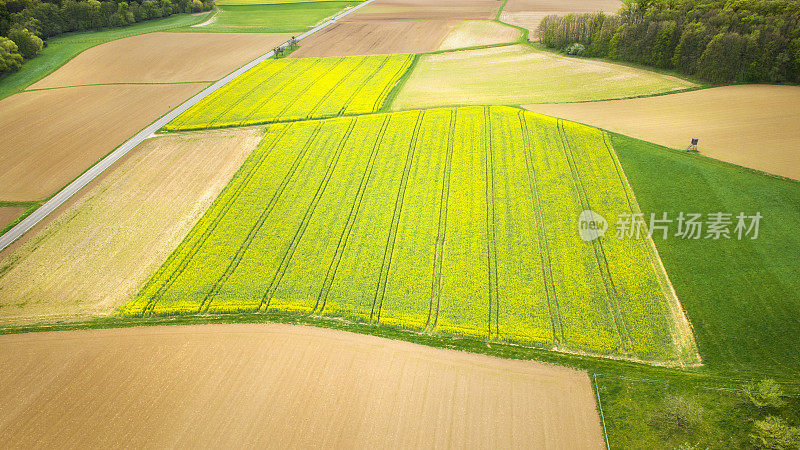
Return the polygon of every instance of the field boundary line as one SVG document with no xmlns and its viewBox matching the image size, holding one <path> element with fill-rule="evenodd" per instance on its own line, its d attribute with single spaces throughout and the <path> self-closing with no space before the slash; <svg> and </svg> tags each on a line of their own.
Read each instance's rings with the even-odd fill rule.
<svg viewBox="0 0 800 450">
<path fill-rule="evenodd" d="M 388 83 L 387 84 L 376 99 L 375 103 L 373 105 L 372 111 L 377 112 L 382 106 L 389 94 L 394 88 L 402 77 L 405 72 L 409 70 L 412 61 L 414 60 L 409 56 L 407 56 L 403 66 L 398 69 L 392 77 L 391 80 L 396 80 L 393 85 Z"/>
<path fill-rule="evenodd" d="M 370 317 L 370 321 L 380 322 L 380 313 L 385 292 L 395 242 L 404 200 L 405 192 L 418 141 L 418 134 L 424 119 L 425 112 L 421 110 L 418 114 L 408 151 L 402 176 L 400 181 L 391 224 L 382 262 Z"/>
<path fill-rule="evenodd" d="M 391 105 L 410 77 L 422 55 L 421 52 L 413 55 L 410 63 L 407 69 L 394 85 L 385 98 L 383 103 L 377 111 L 388 112 L 391 110 Z"/>
<path fill-rule="evenodd" d="M 368 185 L 374 169 L 377 154 L 383 142 L 384 136 L 392 116 L 388 115 L 383 120 L 381 128 L 374 144 L 364 173 L 362 176 L 357 193 L 338 243 L 335 253 L 327 272 L 326 276 L 314 307 L 314 311 L 322 313 L 325 307 L 330 288 L 335 278 L 340 262 L 345 250 L 353 227 L 358 214 Z M 318 305 L 322 303 L 321 307 Z"/>
<path fill-rule="evenodd" d="M 153 310 L 155 306 L 174 282 L 183 272 L 207 239 L 213 232 L 256 172 L 286 133 L 292 125 L 286 125 L 266 149 L 261 150 L 257 148 L 255 151 L 260 153 L 254 163 L 245 169 L 247 161 L 234 176 L 229 183 L 202 217 L 212 217 L 210 223 L 199 220 L 185 238 L 185 242 L 189 242 L 196 237 L 199 237 L 190 246 L 188 251 L 171 271 L 170 275 L 161 281 L 161 285 L 150 297 L 147 301 L 142 312 L 143 315 Z M 143 293 L 148 286 L 157 284 L 160 276 L 170 271 L 170 266 L 180 258 L 178 251 L 180 245 L 173 251 L 161 267 L 142 290 Z M 259 145 L 268 138 L 266 134 Z"/>
<path fill-rule="evenodd" d="M 542 212 L 536 170 L 535 166 L 531 160 L 531 153 L 530 136 L 525 111 L 519 111 L 518 116 L 521 128 L 523 141 L 523 148 L 528 176 L 528 187 L 530 191 L 531 199 L 534 204 L 534 219 L 536 223 L 539 250 L 542 267 L 542 273 L 554 339 L 557 343 L 566 344 L 560 310 L 552 273 L 552 262 L 547 237 L 546 227 Z"/>
<path fill-rule="evenodd" d="M 487 237 L 487 252 L 489 300 L 489 339 L 492 335 L 492 311 L 494 307 L 495 335 L 499 340 L 499 300 L 497 263 L 496 230 L 495 224 L 496 218 L 495 205 L 494 164 L 492 139 L 491 112 L 490 106 L 484 106 L 484 150 L 486 179 L 485 190 Z"/>
<path fill-rule="evenodd" d="M 264 54 L 227 75 L 190 98 L 156 120 L 119 146 L 52 197 L 39 208 L 8 231 L 0 236 L 0 252 L 32 228 L 116 162 L 142 142 L 175 118 L 199 102 L 260 63 L 274 56 L 274 49 Z M 374 2 L 376 0 L 367 0 L 346 10 L 298 36 L 295 40 L 299 41 L 321 30 L 342 18 Z"/>
<path fill-rule="evenodd" d="M 342 152 L 358 120 L 358 117 L 350 119 L 347 129 L 337 147 L 333 158 L 329 164 L 321 182 L 311 202 L 282 259 L 267 289 L 262 298 L 259 309 L 268 310 L 269 304 L 285 273 L 296 249 L 306 230 L 311 220 L 317 206 L 338 164 Z"/>
<path fill-rule="evenodd" d="M 603 282 L 613 321 L 615 325 L 623 352 L 629 352 L 635 356 L 633 345 L 617 298 L 618 294 L 614 285 L 606 257 L 600 239 L 594 239 L 592 243 L 600 276 Z M 578 172 L 577 164 L 575 163 L 571 145 L 563 126 L 563 120 L 557 119 L 557 128 L 561 139 L 564 152 L 579 199 L 584 209 L 591 210 L 591 206 L 583 183 Z"/>
<path fill-rule="evenodd" d="M 670 327 L 673 334 L 673 343 L 679 346 L 677 358 L 682 359 L 688 356 L 690 364 L 702 363 L 694 334 L 694 329 L 671 281 L 655 244 L 645 223 L 646 235 L 643 242 L 651 264 L 657 276 L 658 281 L 666 300 L 672 316 Z M 622 184 L 632 213 L 642 213 L 634 192 L 614 149 L 607 132 L 601 130 L 604 144 L 614 164 L 619 179 Z"/>
<path fill-rule="evenodd" d="M 332 88 L 320 98 L 311 110 L 307 113 L 305 117 L 307 120 L 312 118 L 314 114 L 318 109 L 332 94 L 338 87 L 342 86 L 343 81 L 350 76 L 365 63 L 369 58 L 365 55 L 355 56 L 361 58 L 358 64 L 354 65 L 353 68 L 340 78 Z"/>
<path fill-rule="evenodd" d="M 237 249 L 233 259 L 229 263 L 225 271 L 217 280 L 202 301 L 200 308 L 201 312 L 206 312 L 209 308 L 211 304 L 229 278 L 235 271 L 249 248 L 252 242 L 260 231 L 267 218 L 272 211 L 306 155 L 311 144 L 317 137 L 322 127 L 322 123 L 318 123 L 314 130 L 298 154 L 275 192 L 266 205 L 258 218 L 249 231 L 244 240 Z"/>
<path fill-rule="evenodd" d="M 605 441 L 606 449 L 610 450 L 610 446 L 608 438 L 607 430 L 601 400 L 599 389 L 599 386 L 597 382 L 597 375 L 593 374 L 594 385 L 597 397 L 598 405 L 604 437 Z"/>
<path fill-rule="evenodd" d="M 448 135 L 448 144 L 446 152 L 444 172 L 440 201 L 439 222 L 435 247 L 432 283 L 428 318 L 426 322 L 425 329 L 430 330 L 435 327 L 438 317 L 441 295 L 441 285 L 442 265 L 445 239 L 446 233 L 447 211 L 449 197 L 452 157 L 454 149 L 455 133 L 457 114 L 457 108 L 450 108 L 450 125 Z M 434 313 L 434 299 L 435 301 L 435 316 Z M 433 323 L 430 322 L 433 316 Z"/>
</svg>

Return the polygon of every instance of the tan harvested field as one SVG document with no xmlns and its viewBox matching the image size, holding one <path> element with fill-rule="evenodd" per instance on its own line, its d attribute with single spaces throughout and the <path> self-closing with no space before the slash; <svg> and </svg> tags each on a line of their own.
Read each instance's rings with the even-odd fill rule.
<svg viewBox="0 0 800 450">
<path fill-rule="evenodd" d="M 0 207 L 0 230 L 6 226 L 11 223 L 24 212 L 26 208 L 22 207 Z"/>
<path fill-rule="evenodd" d="M 692 137 L 700 137 L 699 149 L 704 155 L 748 167 L 800 180 L 800 86 L 744 85 L 721 87 L 655 97 L 614 101 L 572 104 L 530 105 L 527 109 L 603 128 L 670 147 L 684 149 L 689 145 Z"/>
<path fill-rule="evenodd" d="M 569 13 L 598 12 L 613 13 L 619 10 L 624 4 L 618 0 L 509 0 L 503 10 L 500 17 L 501 21 L 526 28 L 532 32 L 531 37 L 534 36 L 541 20 L 548 15 L 565 15 Z"/>
<path fill-rule="evenodd" d="M 206 84 L 175 84 L 171 85 L 110 85 L 75 87 L 19 93 L 0 101 L 0 133 L 3 137 L 3 145 L 0 151 L 0 200 L 37 200 L 53 194 L 105 155 L 153 121 L 204 88 Z"/>
<path fill-rule="evenodd" d="M 299 49 L 291 54 L 293 58 L 384 54 L 429 52 L 436 50 L 445 38 L 456 27 L 457 22 L 444 20 L 406 20 L 402 21 L 384 21 L 340 22 L 303 40 Z"/>
<path fill-rule="evenodd" d="M 502 0 L 378 0 L 349 16 L 347 20 L 433 20 L 456 19 L 493 19 L 502 4 Z"/>
<path fill-rule="evenodd" d="M 592 385 L 586 373 L 536 362 L 501 359 L 339 331 L 278 324 L 244 325 L 226 324 L 39 333 L 0 336 L 0 402 L 5 410 L 0 415 L 0 441 L 12 447 L 117 447 L 312 448 L 519 448 L 604 448 L 602 430 L 596 410 Z"/>
<path fill-rule="evenodd" d="M 600 61 L 562 56 L 523 45 L 511 45 L 499 47 L 422 56 L 391 106 L 393 110 L 412 109 L 423 107 L 488 104 L 515 105 L 537 103 L 587 101 L 630 97 L 675 91 L 695 86 L 695 84 L 679 78 L 651 71 Z"/>
<path fill-rule="evenodd" d="M 126 160 L 86 192 L 49 224 L 0 260 L 0 323 L 20 324 L 73 319 L 114 313 L 118 307 L 130 300 L 173 250 L 216 197 L 260 140 L 261 129 L 243 129 L 152 138 L 130 153 Z"/>
<path fill-rule="evenodd" d="M 505 43 L 517 41 L 521 34 L 519 30 L 493 21 L 477 20 L 461 21 L 445 38 L 438 48 L 440 50 L 461 48 L 474 46 Z"/>
<path fill-rule="evenodd" d="M 290 38 L 292 34 L 224 33 L 180 33 L 164 32 L 145 34 L 116 40 L 88 49 L 48 76 L 32 85 L 29 89 L 104 83 L 161 83 L 217 80 Z"/>
</svg>

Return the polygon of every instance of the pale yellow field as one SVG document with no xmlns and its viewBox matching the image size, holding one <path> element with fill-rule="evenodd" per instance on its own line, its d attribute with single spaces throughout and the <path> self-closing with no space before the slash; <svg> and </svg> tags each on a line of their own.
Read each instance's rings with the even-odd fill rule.
<svg viewBox="0 0 800 450">
<path fill-rule="evenodd" d="M 571 13 L 595 12 L 616 13 L 624 4 L 619 0 L 508 0 L 500 16 L 501 21 L 526 28 L 531 32 L 530 37 L 535 38 L 539 24 L 543 18 L 549 15 L 565 15 Z"/>
<path fill-rule="evenodd" d="M 48 225 L 0 260 L 0 323 L 30 323 L 72 319 L 111 314 L 134 295 L 177 245 L 208 207 L 259 141 L 261 132 L 253 129 L 151 138 L 132 151 L 126 160 L 91 188 L 80 194 L 80 198 Z"/>
<path fill-rule="evenodd" d="M 460 22 L 445 38 L 438 48 L 439 50 L 452 49 L 482 45 L 496 44 L 516 41 L 520 36 L 520 31 L 512 27 L 506 26 L 493 21 L 474 20 Z"/>
<path fill-rule="evenodd" d="M 199 447 L 232 448 L 520 448 L 602 449 L 604 442 L 591 382 L 586 373 L 536 362 L 501 359 L 332 330 L 276 324 L 254 325 L 229 324 L 39 333 L 0 336 L 0 440 L 6 447 L 143 448 Z"/>
<path fill-rule="evenodd" d="M 25 207 L 0 207 L 0 230 L 12 222 L 18 217 L 25 211 Z"/>
<path fill-rule="evenodd" d="M 48 76 L 28 88 L 35 89 L 62 86 L 107 83 L 160 83 L 217 80 L 289 39 L 292 34 L 232 33 L 179 33 L 166 32 L 145 34 L 116 40 L 88 49 Z"/>
<path fill-rule="evenodd" d="M 585 101 L 628 97 L 675 91 L 695 86 L 690 82 L 679 78 L 621 65 L 591 60 L 567 57 L 535 49 L 525 45 L 513 45 L 500 47 L 422 56 L 411 75 L 392 104 L 392 109 L 397 110 L 424 107 L 487 104 L 515 105 L 537 103 Z"/>
<path fill-rule="evenodd" d="M 532 105 L 525 107 L 531 110 L 607 129 L 670 147 L 684 149 L 689 145 L 692 137 L 700 137 L 699 149 L 702 154 L 729 162 L 791 178 L 800 180 L 800 86 L 743 85 L 721 87 L 657 97 L 614 101 L 572 104 Z"/>
</svg>

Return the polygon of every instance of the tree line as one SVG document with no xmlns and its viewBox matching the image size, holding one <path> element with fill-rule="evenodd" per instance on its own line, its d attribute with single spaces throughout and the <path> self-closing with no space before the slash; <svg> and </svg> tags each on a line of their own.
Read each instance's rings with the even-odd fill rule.
<svg viewBox="0 0 800 450">
<path fill-rule="evenodd" d="M 68 32 L 83 31 L 120 27 L 147 20 L 169 16 L 178 13 L 192 13 L 210 10 L 213 5 L 213 0 L 138 0 L 122 1 L 110 0 L 106 1 L 94 0 L 0 0 L 0 75 L 18 70 L 24 61 L 34 57 L 45 45 L 46 39 Z"/>
<path fill-rule="evenodd" d="M 572 54 L 607 58 L 673 70 L 714 83 L 749 82 L 800 83 L 800 1 L 789 0 L 628 0 L 617 14 L 571 14 L 564 17 L 548 16 L 541 23 L 538 30 L 542 43 L 546 46 Z"/>
</svg>

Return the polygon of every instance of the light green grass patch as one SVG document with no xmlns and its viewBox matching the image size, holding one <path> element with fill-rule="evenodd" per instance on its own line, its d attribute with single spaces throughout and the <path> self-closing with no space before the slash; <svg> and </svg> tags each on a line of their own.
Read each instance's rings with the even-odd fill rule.
<svg viewBox="0 0 800 450">
<path fill-rule="evenodd" d="M 186 27 L 180 31 L 208 32 L 218 32 L 299 33 L 308 30 L 325 19 L 334 15 L 346 8 L 358 5 L 359 1 L 323 1 L 321 2 L 302 2 L 263 4 L 223 4 L 218 6 L 218 11 L 212 20 L 201 26 Z"/>
<path fill-rule="evenodd" d="M 571 58 L 537 50 L 527 45 L 512 45 L 491 48 L 422 55 L 413 72 L 391 105 L 391 110 L 399 110 L 426 107 L 489 104 L 515 105 L 533 103 L 572 102 L 634 97 L 678 91 L 697 87 L 694 83 L 672 76 L 616 64 L 583 59 Z"/>
</svg>

